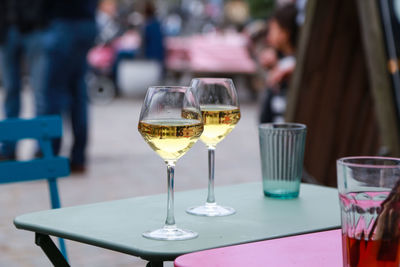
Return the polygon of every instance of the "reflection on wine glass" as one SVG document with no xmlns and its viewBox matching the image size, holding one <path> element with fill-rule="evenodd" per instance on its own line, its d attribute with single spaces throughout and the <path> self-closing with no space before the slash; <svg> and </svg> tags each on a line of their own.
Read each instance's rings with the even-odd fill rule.
<svg viewBox="0 0 400 267">
<path fill-rule="evenodd" d="M 143 233 L 143 236 L 150 239 L 163 240 L 183 240 L 197 237 L 198 234 L 192 231 L 178 228 L 175 224 L 174 213 L 174 168 L 177 160 L 187 152 L 198 139 L 203 131 L 203 123 L 199 105 L 190 87 L 164 86 L 158 87 L 150 87 L 147 92 L 142 108 L 139 121 L 138 129 L 144 139 L 150 146 L 164 160 L 167 165 L 168 177 L 168 190 L 167 217 L 163 228 Z"/>
<path fill-rule="evenodd" d="M 231 79 L 219 78 L 197 78 L 192 80 L 191 85 L 199 102 L 204 124 L 204 131 L 200 139 L 208 148 L 209 179 L 208 188 L 208 196 L 205 205 L 186 209 L 189 214 L 205 216 L 224 216 L 232 214 L 236 212 L 233 208 L 220 206 L 216 204 L 214 190 L 214 171 L 215 153 L 216 145 L 228 135 L 233 129 L 240 119 L 240 109 L 236 89 Z"/>
</svg>

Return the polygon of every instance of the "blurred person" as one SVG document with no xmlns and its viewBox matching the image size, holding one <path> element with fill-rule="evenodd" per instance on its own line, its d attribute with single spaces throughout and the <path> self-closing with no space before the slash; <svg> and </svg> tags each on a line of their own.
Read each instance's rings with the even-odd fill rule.
<svg viewBox="0 0 400 267">
<path fill-rule="evenodd" d="M 143 30 L 142 45 L 145 58 L 148 59 L 157 61 L 162 67 L 164 74 L 165 68 L 165 55 L 164 36 L 162 30 L 161 24 L 156 16 L 154 3 L 150 1 L 146 1 L 144 8 L 144 12 L 145 20 Z"/>
<path fill-rule="evenodd" d="M 115 37 L 119 35 L 121 28 L 116 18 L 117 16 L 117 4 L 115 0 L 101 0 L 99 3 L 98 9 L 95 17 L 99 32 L 98 33 L 98 38 L 97 42 L 102 43 L 106 43 L 112 41 Z"/>
<path fill-rule="evenodd" d="M 294 4 L 288 4 L 278 8 L 270 19 L 267 37 L 268 48 L 263 51 L 260 57 L 261 63 L 268 69 L 266 81 L 267 89 L 266 96 L 262 107 L 260 119 L 260 123 L 273 122 L 280 122 L 284 121 L 284 113 L 286 109 L 286 95 L 290 77 L 294 70 L 295 66 L 295 53 L 298 30 L 296 20 L 297 10 Z"/>
<path fill-rule="evenodd" d="M 97 5 L 97 0 L 58 0 L 56 1 L 50 1 L 48 14 L 50 19 L 48 27 L 46 27 L 42 41 L 44 57 L 44 65 L 43 84 L 40 90 L 43 90 L 45 101 L 45 106 L 41 113 L 46 114 L 53 114 L 66 115 L 71 126 L 73 135 L 73 142 L 70 155 L 71 172 L 84 172 L 86 169 L 86 152 L 88 137 L 88 110 L 87 93 L 85 81 L 85 75 L 87 68 L 86 54 L 93 44 L 97 33 L 95 21 L 95 13 Z M 54 152 L 59 154 L 61 140 L 56 140 L 53 144 Z"/>
<path fill-rule="evenodd" d="M 43 98 L 38 89 L 40 80 L 41 68 L 39 60 L 41 53 L 41 46 L 40 39 L 42 35 L 42 28 L 47 24 L 47 18 L 45 14 L 47 6 L 45 0 L 0 0 L 0 66 L 5 94 L 3 106 L 5 118 L 15 118 L 20 116 L 21 106 L 21 91 L 24 85 L 22 76 L 27 72 L 29 75 L 30 86 L 34 89 L 36 111 L 40 110 L 43 106 Z M 10 159 L 12 160 L 16 158 L 16 142 L 4 142 L 1 147 L 0 154 L 0 159 Z"/>
<path fill-rule="evenodd" d="M 226 2 L 224 9 L 225 17 L 227 21 L 237 26 L 242 27 L 246 22 L 249 18 L 249 7 L 247 2 L 242 0 L 231 0 Z"/>
<path fill-rule="evenodd" d="M 125 58 L 133 58 L 132 52 L 124 50 L 121 52 L 118 46 L 122 42 L 118 41 L 124 33 L 125 29 L 122 24 L 121 14 L 118 11 L 118 4 L 116 0 L 100 0 L 98 8 L 95 17 L 98 30 L 98 34 L 96 38 L 96 45 L 90 49 L 88 57 L 90 71 L 88 77 L 90 96 L 90 100 L 97 101 L 94 97 L 101 95 L 104 101 L 103 97 L 107 95 L 112 98 L 119 92 L 117 80 L 118 67 L 119 61 Z"/>
<path fill-rule="evenodd" d="M 278 63 L 278 59 L 279 60 L 277 51 L 274 48 L 270 47 L 266 47 L 268 48 L 264 48 L 260 53 L 260 62 L 263 67 L 267 69 L 272 69 Z"/>
<path fill-rule="evenodd" d="M 164 22 L 164 28 L 167 36 L 179 36 L 179 35 L 181 32 L 183 25 L 182 26 L 183 22 L 182 17 L 177 13 L 170 13 L 172 14 L 168 14 Z"/>
</svg>

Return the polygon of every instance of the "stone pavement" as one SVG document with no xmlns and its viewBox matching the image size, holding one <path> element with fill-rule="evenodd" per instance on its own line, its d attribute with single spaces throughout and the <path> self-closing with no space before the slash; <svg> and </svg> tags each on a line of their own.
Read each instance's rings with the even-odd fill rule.
<svg viewBox="0 0 400 267">
<path fill-rule="evenodd" d="M 75 175 L 59 180 L 59 185 L 62 207 L 161 193 L 166 193 L 166 169 L 164 163 L 143 140 L 137 130 L 137 125 L 142 99 L 125 98 L 116 100 L 106 105 L 91 105 L 91 128 L 88 171 L 83 175 Z M 51 266 L 49 262 L 42 251 L 34 243 L 34 233 L 18 230 L 13 225 L 12 220 L 17 215 L 49 208 L 48 189 L 45 181 L 0 185 L 0 266 L 8 267 Z M 261 180 L 259 157 L 257 127 L 257 108 L 255 103 L 243 103 L 241 107 L 242 119 L 230 135 L 218 145 L 216 152 L 216 186 Z M 67 247 L 71 266 L 145 266 L 145 261 L 138 258 L 67 240 Z M 207 153 L 204 145 L 199 141 L 177 164 L 175 176 L 176 191 L 204 188 L 207 186 Z M 21 158 L 30 158 L 34 145 L 27 141 L 19 146 L 19 154 Z M 29 117 L 32 112 L 30 91 L 24 93 L 24 117 Z M 70 140 L 66 124 L 64 152 Z M 160 216 L 160 224 L 164 223 L 164 218 Z M 171 266 L 172 262 L 165 265 Z"/>
</svg>

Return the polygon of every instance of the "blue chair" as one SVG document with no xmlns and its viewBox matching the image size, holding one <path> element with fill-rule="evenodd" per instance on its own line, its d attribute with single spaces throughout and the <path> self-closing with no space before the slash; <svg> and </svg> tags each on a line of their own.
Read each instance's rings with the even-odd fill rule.
<svg viewBox="0 0 400 267">
<path fill-rule="evenodd" d="M 62 119 L 58 116 L 44 116 L 31 119 L 7 119 L 0 122 L 0 142 L 9 141 L 18 141 L 22 139 L 37 139 L 43 157 L 27 161 L 0 161 L 0 184 L 47 179 L 50 193 L 51 206 L 53 209 L 60 208 L 60 202 L 57 184 L 57 177 L 69 176 L 70 172 L 68 159 L 64 157 L 55 156 L 53 152 L 51 139 L 62 137 Z M 65 244 L 63 239 L 59 239 L 60 249 L 66 260 L 67 258 Z"/>
</svg>

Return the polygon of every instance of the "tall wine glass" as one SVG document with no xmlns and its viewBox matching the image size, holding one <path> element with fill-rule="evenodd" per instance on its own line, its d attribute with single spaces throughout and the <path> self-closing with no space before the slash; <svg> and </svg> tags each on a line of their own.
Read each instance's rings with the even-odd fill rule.
<svg viewBox="0 0 400 267">
<path fill-rule="evenodd" d="M 204 131 L 199 139 L 208 147 L 208 160 L 209 170 L 208 195 L 205 205 L 192 207 L 186 210 L 190 214 L 204 216 L 224 216 L 233 214 L 236 211 L 230 207 L 226 207 L 217 205 L 214 192 L 214 175 L 215 153 L 216 145 L 228 135 L 233 129 L 240 119 L 240 109 L 236 89 L 231 79 L 221 78 L 196 78 L 192 80 L 191 85 L 199 102 L 204 124 Z"/>
<path fill-rule="evenodd" d="M 143 138 L 150 146 L 165 162 L 167 166 L 168 189 L 167 216 L 165 224 L 162 228 L 156 230 L 144 232 L 143 236 L 150 239 L 163 240 L 182 240 L 194 238 L 199 234 L 192 231 L 178 228 L 175 223 L 174 214 L 174 168 L 177 160 L 187 152 L 198 139 L 203 131 L 203 123 L 199 105 L 190 87 L 164 86 L 158 87 L 150 87 L 147 91 L 140 115 L 138 129 Z"/>
</svg>

